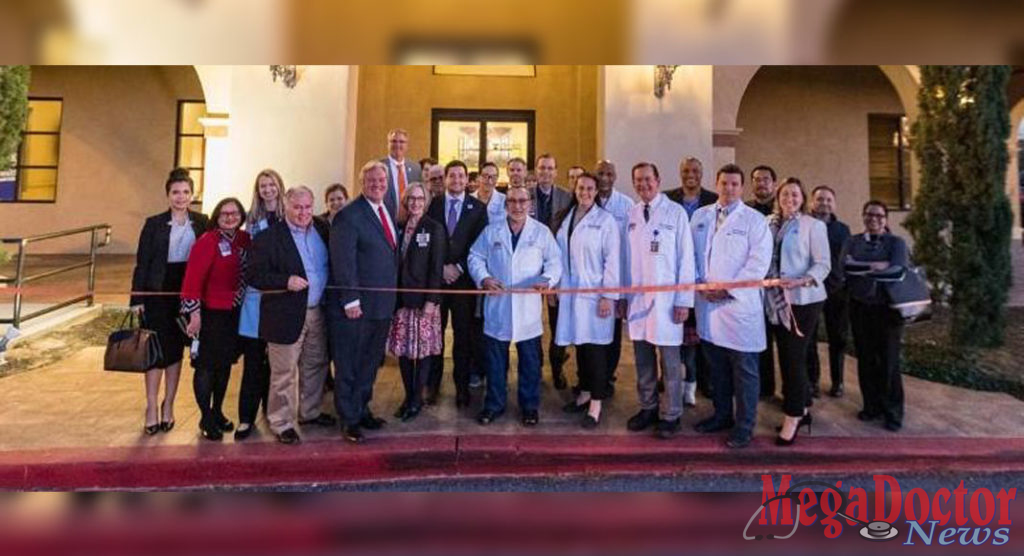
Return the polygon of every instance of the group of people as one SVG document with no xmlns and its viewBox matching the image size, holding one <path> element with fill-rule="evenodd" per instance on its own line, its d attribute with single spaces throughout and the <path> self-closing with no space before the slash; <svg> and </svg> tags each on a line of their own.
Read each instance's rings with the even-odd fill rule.
<svg viewBox="0 0 1024 556">
<path fill-rule="evenodd" d="M 599 426 L 603 402 L 613 395 L 624 327 L 633 343 L 639 411 L 625 423 L 630 431 L 652 430 L 667 439 L 679 433 L 684 408 L 695 406 L 698 389 L 713 400 L 714 413 L 694 427 L 703 434 L 727 431 L 726 445 L 737 449 L 751 443 L 760 397 L 774 396 L 774 345 L 778 351 L 784 415 L 775 443 L 790 446 L 804 425 L 810 428 L 820 374 L 815 337 L 822 312 L 829 341 L 830 395 L 843 396 L 843 361 L 848 323 L 852 323 L 865 421 L 880 419 L 893 432 L 902 426 L 903 396 L 898 362 L 902 328 L 872 276 L 909 260 L 906 244 L 887 230 L 885 205 L 871 200 L 863 208 L 865 233 L 854 235 L 835 216 L 836 192 L 823 184 L 808 194 L 800 180 L 790 177 L 777 185 L 774 169 L 760 165 L 751 172 L 754 200 L 743 202 L 745 173 L 732 163 L 715 172 L 715 193 L 703 188 L 701 161 L 688 156 L 679 164 L 680 187 L 663 193 L 657 165 L 639 161 L 629 170 L 636 201 L 616 189 L 617 169 L 611 161 L 570 168 L 568 188 L 557 187 L 558 163 L 550 153 L 537 156 L 529 185 L 526 161 L 515 157 L 507 162 L 508 185 L 498 188 L 499 166 L 485 162 L 472 180 L 465 162 L 407 161 L 408 133 L 398 128 L 388 134 L 389 156 L 366 163 L 359 171 L 360 195 L 349 203 L 346 188 L 336 183 L 324 192 L 328 213 L 313 215 L 314 193 L 304 185 L 285 189 L 281 176 L 269 169 L 258 173 L 248 213 L 237 198 L 220 200 L 210 218 L 189 210 L 193 185 L 186 171 L 174 170 L 165 182 L 170 209 L 147 220 L 140 237 L 131 304 L 162 342 L 163 360 L 146 375 L 146 435 L 173 428 L 173 403 L 185 347 L 190 344 L 202 436 L 215 441 L 231 430 L 239 441 L 251 435 L 261 403 L 273 434 L 284 444 L 298 444 L 302 426 L 340 427 L 346 440 L 357 443 L 386 422 L 370 411 L 374 382 L 387 353 L 397 357 L 405 396 L 394 416 L 407 422 L 439 399 L 444 373 L 445 330 L 451 321 L 455 404 L 468 408 L 474 386 L 487 384 L 477 423 L 487 425 L 501 418 L 507 408 L 509 349 L 516 346 L 519 419 L 524 426 L 538 425 L 545 311 L 549 325 L 548 359 L 555 388 L 569 388 L 563 368 L 573 346 L 578 377 L 564 412 L 578 414 L 582 428 Z M 222 409 L 231 366 L 244 356 L 237 429 Z M 324 393 L 332 389 L 336 417 L 322 410 Z M 157 403 L 162 377 L 166 387 L 163 402 Z"/>
</svg>

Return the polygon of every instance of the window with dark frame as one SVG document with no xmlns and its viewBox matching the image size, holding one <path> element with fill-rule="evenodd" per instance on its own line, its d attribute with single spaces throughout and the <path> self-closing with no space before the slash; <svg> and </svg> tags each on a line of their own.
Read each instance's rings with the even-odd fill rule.
<svg viewBox="0 0 1024 556">
<path fill-rule="evenodd" d="M 909 170 L 910 153 L 906 127 L 906 117 L 901 114 L 868 114 L 868 145 L 869 167 L 870 197 L 881 201 L 892 210 L 909 210 L 911 205 Z"/>
<path fill-rule="evenodd" d="M 465 162 L 469 171 L 478 171 L 484 162 L 494 162 L 499 168 L 498 183 L 507 183 L 506 163 L 509 159 L 517 157 L 526 159 L 528 168 L 533 168 L 535 129 L 535 112 L 531 110 L 493 110 L 441 109 L 432 109 L 431 144 L 431 155 L 443 165 L 455 159 Z"/>
<path fill-rule="evenodd" d="M 63 100 L 59 98 L 29 97 L 28 102 L 28 115 L 22 135 L 22 140 L 10 170 L 0 173 L 0 202 L 51 203 L 56 201 Z"/>
<path fill-rule="evenodd" d="M 187 169 L 194 182 L 194 189 L 193 204 L 200 204 L 203 198 L 205 167 L 205 135 L 200 118 L 207 116 L 205 100 L 179 100 L 178 105 L 175 158 L 174 167 Z"/>
</svg>

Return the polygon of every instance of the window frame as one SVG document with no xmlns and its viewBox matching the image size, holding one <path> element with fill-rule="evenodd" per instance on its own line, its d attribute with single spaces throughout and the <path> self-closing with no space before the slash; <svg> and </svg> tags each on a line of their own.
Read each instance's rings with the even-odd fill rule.
<svg viewBox="0 0 1024 556">
<path fill-rule="evenodd" d="M 206 175 L 205 164 L 206 137 L 204 133 L 184 133 L 182 130 L 184 107 L 187 104 L 201 104 L 206 105 L 205 99 L 179 99 L 177 102 L 177 110 L 175 132 L 175 141 L 174 156 L 172 168 L 183 168 L 190 171 L 198 170 L 202 173 L 202 182 L 194 185 L 192 205 L 201 205 L 203 195 L 205 192 L 205 179 Z M 186 137 L 197 137 L 202 138 L 202 167 L 197 167 L 181 166 L 179 162 L 181 154 L 181 140 Z"/>
<path fill-rule="evenodd" d="M 60 118 L 58 122 L 58 128 L 57 132 L 45 131 L 29 131 L 25 128 L 21 132 L 21 140 L 18 146 L 13 169 L 15 173 L 14 186 L 15 199 L 9 200 L 0 200 L 0 205 L 21 203 L 32 204 L 54 204 L 58 202 L 60 167 L 61 145 L 61 138 L 63 130 L 64 102 L 64 97 L 42 96 L 29 96 L 27 101 L 55 101 L 60 102 Z M 29 135 L 45 135 L 57 137 L 57 164 L 53 166 L 29 165 L 22 165 L 22 150 L 24 146 L 25 138 Z M 30 199 L 19 199 L 20 194 L 21 170 L 53 170 L 55 174 L 54 195 L 52 200 Z M 27 128 L 28 123 L 26 118 L 25 127 Z"/>
<path fill-rule="evenodd" d="M 905 133 L 904 127 L 907 121 L 907 114 L 899 113 L 881 112 L 875 113 L 867 113 L 867 130 L 868 140 L 867 144 L 869 173 L 868 178 L 868 188 L 869 198 L 875 198 L 871 191 L 871 176 L 870 172 L 871 158 L 871 124 L 872 118 L 896 118 L 898 123 L 896 127 L 897 137 L 900 146 L 893 147 L 896 151 L 897 184 L 898 204 L 894 205 L 886 203 L 887 209 L 892 212 L 910 212 L 913 207 L 912 203 L 913 197 L 910 162 L 911 154 L 909 143 L 909 135 Z"/>
<path fill-rule="evenodd" d="M 486 162 L 487 126 L 488 122 L 525 122 L 527 126 L 527 136 L 526 157 L 528 171 L 534 168 L 536 123 L 536 110 L 500 109 L 467 109 L 433 108 L 431 112 L 431 157 L 438 159 L 439 141 L 439 127 L 442 120 L 476 121 L 480 127 L 480 141 L 481 147 L 477 164 L 478 169 Z"/>
</svg>

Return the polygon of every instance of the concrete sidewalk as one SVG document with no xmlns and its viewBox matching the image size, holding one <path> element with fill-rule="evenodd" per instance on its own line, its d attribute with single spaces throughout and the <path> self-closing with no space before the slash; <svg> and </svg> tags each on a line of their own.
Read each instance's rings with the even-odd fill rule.
<svg viewBox="0 0 1024 556">
<path fill-rule="evenodd" d="M 198 415 L 191 389 L 191 371 L 186 367 L 175 406 L 176 429 L 150 437 L 143 435 L 144 390 L 141 375 L 102 372 L 102 347 L 89 347 L 58 364 L 0 379 L 0 488 L 199 488 L 211 486 L 299 485 L 496 474 L 621 473 L 719 473 L 883 471 L 1024 471 L 1024 403 L 1005 394 L 976 392 L 906 377 L 907 409 L 904 431 L 895 434 L 855 419 L 860 400 L 853 358 L 847 359 L 845 398 L 823 397 L 815 401 L 813 434 L 800 437 L 796 446 L 786 449 L 773 446 L 774 427 L 783 419 L 777 402 L 761 402 L 755 443 L 749 449 L 733 451 L 723 447 L 721 435 L 703 436 L 692 431 L 691 425 L 711 412 L 710 401 L 698 397 L 698 407 L 685 413 L 683 433 L 670 442 L 626 431 L 625 422 L 637 408 L 632 353 L 626 343 L 615 398 L 607 404 L 600 427 L 593 431 L 580 430 L 577 419 L 560 411 L 569 394 L 553 390 L 547 377 L 543 385 L 541 424 L 532 430 L 521 427 L 516 416 L 513 377 L 509 413 L 490 427 L 480 427 L 472 418 L 480 407 L 482 391 L 476 391 L 472 408 L 456 411 L 450 378 L 446 377 L 444 399 L 410 424 L 389 417 L 401 400 L 401 384 L 393 361 L 380 371 L 372 410 L 390 421 L 382 431 L 368 433 L 368 443 L 358 447 L 343 442 L 337 429 L 303 429 L 303 443 L 297 446 L 278 445 L 261 415 L 257 433 L 242 443 L 235 443 L 229 433 L 220 444 L 203 440 L 198 433 Z M 225 405 L 225 413 L 235 421 L 241 366 L 235 366 Z M 323 408 L 334 413 L 329 393 Z M 575 368 L 570 361 L 567 371 L 574 378 Z"/>
</svg>

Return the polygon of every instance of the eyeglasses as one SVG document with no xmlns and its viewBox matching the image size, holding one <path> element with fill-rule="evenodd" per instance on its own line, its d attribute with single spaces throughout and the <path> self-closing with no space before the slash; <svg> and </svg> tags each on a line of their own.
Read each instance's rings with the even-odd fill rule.
<svg viewBox="0 0 1024 556">
<path fill-rule="evenodd" d="M 407 199 L 408 202 L 419 201 L 425 202 L 426 198 L 423 196 L 409 196 Z"/>
<path fill-rule="evenodd" d="M 863 213 L 863 217 L 866 218 L 874 218 L 879 219 L 886 218 L 886 215 L 882 213 Z"/>
</svg>

